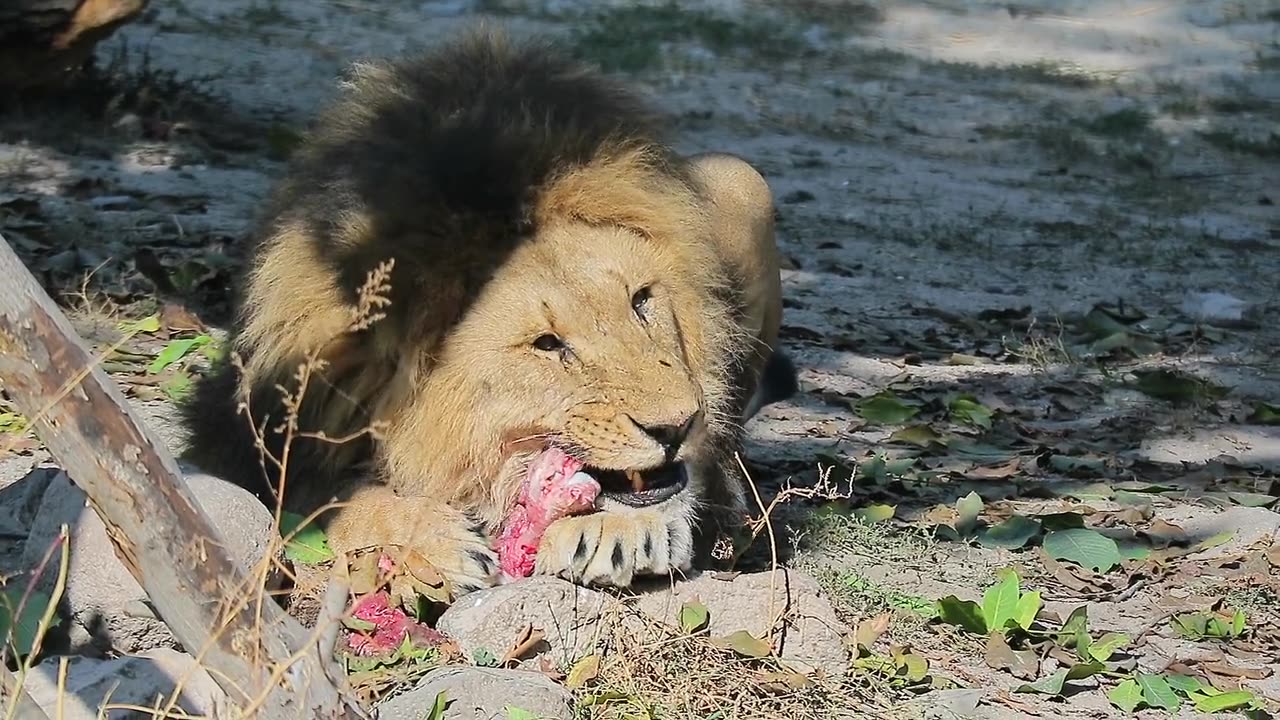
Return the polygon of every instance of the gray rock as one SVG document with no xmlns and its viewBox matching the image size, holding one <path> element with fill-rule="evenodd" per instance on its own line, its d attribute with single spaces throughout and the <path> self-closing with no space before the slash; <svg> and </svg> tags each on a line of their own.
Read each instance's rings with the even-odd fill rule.
<svg viewBox="0 0 1280 720">
<path fill-rule="evenodd" d="M 601 624 L 646 633 L 640 614 L 677 627 L 680 605 L 696 596 L 709 609 L 709 633 L 714 636 L 745 630 L 759 637 L 766 635 L 774 615 L 785 618 L 777 647 L 779 657 L 801 673 L 819 669 L 831 676 L 845 673 L 847 658 L 842 635 L 847 632 L 814 579 L 792 570 L 778 570 L 771 588 L 771 573 L 742 574 L 729 581 L 714 579 L 710 574 L 640 590 L 638 595 L 623 600 L 553 578 L 535 577 L 464 596 L 441 616 L 436 627 L 456 640 L 468 657 L 481 648 L 500 656 L 511 646 L 521 628 L 529 623 L 545 633 L 543 652 L 563 667 L 592 652 L 605 634 Z"/>
<path fill-rule="evenodd" d="M 539 720 L 571 720 L 574 716 L 570 692 L 536 672 L 459 666 L 438 669 L 426 675 L 416 688 L 382 702 L 376 710 L 377 720 L 421 720 L 433 706 L 438 693 L 444 692 L 449 704 L 445 716 L 450 720 L 506 720 L 510 717 L 509 708 L 526 711 Z"/>
<path fill-rule="evenodd" d="M 1186 315 L 1196 320 L 1221 327 L 1251 327 L 1255 325 L 1254 308 L 1247 302 L 1231 295 L 1219 292 L 1190 292 L 1185 298 L 1181 308 Z"/>
<path fill-rule="evenodd" d="M 708 572 L 688 580 L 678 581 L 661 590 L 645 593 L 638 598 L 638 608 L 656 618 L 676 625 L 678 613 L 683 603 L 697 596 L 709 611 L 709 633 L 713 636 L 722 636 L 744 629 L 759 638 L 767 633 L 774 617 L 781 615 L 785 621 L 776 649 L 780 658 L 800 673 L 820 669 L 831 677 L 845 673 L 847 658 L 843 637 L 848 630 L 839 620 L 816 580 L 802 573 L 785 568 L 773 572 L 741 574 L 730 580 L 718 580 Z"/>
<path fill-rule="evenodd" d="M 1211 559 L 1229 556 L 1241 552 L 1261 539 L 1273 537 L 1280 532 L 1280 513 L 1268 509 L 1232 506 L 1212 515 L 1192 517 L 1179 524 L 1193 541 L 1200 541 L 1228 531 L 1235 533 L 1229 541 L 1211 549 L 1198 556 L 1205 559 Z"/>
<path fill-rule="evenodd" d="M 520 581 L 465 595 L 445 611 L 438 620 L 436 628 L 456 640 L 469 658 L 478 650 L 486 650 L 499 657 L 511 646 L 521 628 L 528 624 L 544 631 L 546 647 L 554 660 L 569 663 L 592 652 L 599 633 L 597 629 L 605 610 L 618 602 L 605 594 L 550 577 L 532 577 Z"/>
<path fill-rule="evenodd" d="M 43 467 L 32 470 L 21 478 L 0 490 L 0 533 L 6 538 L 24 539 L 29 532 L 44 495 L 51 482 L 61 471 L 56 468 Z"/>
<path fill-rule="evenodd" d="M 23 568 L 34 569 L 55 539 L 63 523 L 70 528 L 70 560 L 63 603 L 71 652 L 115 651 L 122 653 L 135 653 L 159 647 L 177 648 L 177 641 L 161 621 L 157 619 L 146 594 L 114 552 L 102 521 L 88 505 L 84 492 L 73 485 L 65 473 L 59 472 L 50 482 L 34 519 L 23 551 Z M 248 569 L 262 558 L 271 541 L 272 515 L 260 501 L 246 491 L 210 475 L 192 474 L 185 478 L 195 498 L 223 538 L 233 561 Z M 56 563 L 46 569 L 38 586 L 48 592 L 56 579 Z"/>
<path fill-rule="evenodd" d="M 103 660 L 81 656 L 69 658 L 60 714 L 58 682 L 59 658 L 51 657 L 38 664 L 25 679 L 24 686 L 34 701 L 52 718 L 60 717 L 64 720 L 95 720 L 103 704 L 151 707 L 158 701 L 164 707 L 175 690 L 181 686 L 176 707 L 191 716 L 216 717 L 218 711 L 226 706 L 226 696 L 210 676 L 191 656 L 166 648 L 157 648 L 142 654 Z M 153 714 L 112 708 L 102 716 L 112 720 L 152 718 Z"/>
</svg>

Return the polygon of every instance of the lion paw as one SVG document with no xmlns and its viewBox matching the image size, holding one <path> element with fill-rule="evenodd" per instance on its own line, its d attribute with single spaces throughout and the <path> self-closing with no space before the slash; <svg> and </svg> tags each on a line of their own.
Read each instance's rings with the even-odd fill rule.
<svg viewBox="0 0 1280 720">
<path fill-rule="evenodd" d="M 556 576 L 585 585 L 627 587 L 636 575 L 665 575 L 672 571 L 686 571 L 691 567 L 694 553 L 691 526 L 688 518 L 654 511 L 603 511 L 585 515 L 562 518 L 548 528 L 538 550 L 535 573 Z"/>
</svg>

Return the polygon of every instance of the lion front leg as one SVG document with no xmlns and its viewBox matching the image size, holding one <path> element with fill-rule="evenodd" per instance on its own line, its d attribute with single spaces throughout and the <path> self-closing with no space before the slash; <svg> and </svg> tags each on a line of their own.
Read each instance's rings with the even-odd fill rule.
<svg viewBox="0 0 1280 720">
<path fill-rule="evenodd" d="M 625 508 L 604 510 L 592 514 L 565 517 L 551 524 L 544 535 L 537 554 L 535 574 L 558 576 L 570 581 L 586 585 L 628 587 L 637 575 L 666 575 L 672 572 L 686 572 L 692 567 L 694 556 L 692 512 L 655 507 L 639 509 Z"/>
<path fill-rule="evenodd" d="M 385 485 L 363 485 L 346 494 L 343 505 L 325 515 L 326 531 L 331 548 L 339 554 L 370 547 L 397 545 L 415 550 L 449 579 L 455 597 L 498 584 L 497 557 L 482 526 L 468 518 L 466 514 L 444 503 L 425 497 L 399 495 Z"/>
</svg>

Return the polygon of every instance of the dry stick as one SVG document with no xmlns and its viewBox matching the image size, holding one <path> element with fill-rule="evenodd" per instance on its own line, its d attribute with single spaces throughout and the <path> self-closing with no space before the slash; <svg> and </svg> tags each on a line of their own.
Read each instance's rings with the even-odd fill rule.
<svg viewBox="0 0 1280 720">
<path fill-rule="evenodd" d="M 226 588 L 242 584 L 243 572 L 229 559 L 223 540 L 194 499 L 170 453 L 132 413 L 118 388 L 91 362 L 90 355 L 66 318 L 4 241 L 0 246 L 0 363 L 0 380 L 16 406 L 31 418 L 46 407 L 32 429 L 87 496 L 106 527 L 116 553 L 144 589 L 169 628 L 184 647 L 201 647 L 214 627 L 227 626 L 203 661 L 236 706 L 253 700 L 258 718 L 363 718 L 363 713 L 328 679 L 325 670 L 331 659 L 318 657 L 312 648 L 300 653 L 307 641 L 301 626 L 273 603 L 263 609 L 271 620 L 255 635 L 255 618 L 241 607 L 224 617 L 216 600 Z M 298 662 L 282 674 L 279 666 Z"/>
</svg>

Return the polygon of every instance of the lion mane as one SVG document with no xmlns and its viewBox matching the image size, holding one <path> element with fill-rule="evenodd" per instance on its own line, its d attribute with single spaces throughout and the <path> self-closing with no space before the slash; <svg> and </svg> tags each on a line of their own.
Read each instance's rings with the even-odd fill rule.
<svg viewBox="0 0 1280 720">
<path fill-rule="evenodd" d="M 741 444 L 743 414 L 762 374 L 776 374 L 781 359 L 740 326 L 745 301 L 731 262 L 703 239 L 715 231 L 703 182 L 663 137 L 663 118 L 624 86 L 573 61 L 548 44 L 514 41 L 487 29 L 404 60 L 356 64 L 338 95 L 309 131 L 259 217 L 232 328 L 229 351 L 240 362 L 222 361 L 199 384 L 183 411 L 192 441 L 186 458 L 255 492 L 273 506 L 282 486 L 285 509 L 313 512 L 351 482 L 388 482 L 399 493 L 430 496 L 467 509 L 479 524 L 492 528 L 517 490 L 508 459 L 543 428 L 510 427 L 504 405 L 537 403 L 537 398 L 487 396 L 470 381 L 479 356 L 443 362 L 450 340 L 476 324 L 471 308 L 511 256 L 546 230 L 567 225 L 622 229 L 664 249 L 663 271 L 688 365 L 705 405 L 708 439 L 719 472 L 701 504 L 712 511 L 742 512 L 744 495 L 733 455 Z M 322 362 L 310 366 L 284 473 L 262 453 L 281 458 L 290 408 L 284 400 L 310 357 Z M 361 432 L 377 421 L 386 425 L 381 437 Z M 425 407 L 444 421 L 420 422 Z M 384 300 L 370 302 L 369 277 Z M 359 320 L 362 310 L 377 313 L 376 321 Z"/>
</svg>

